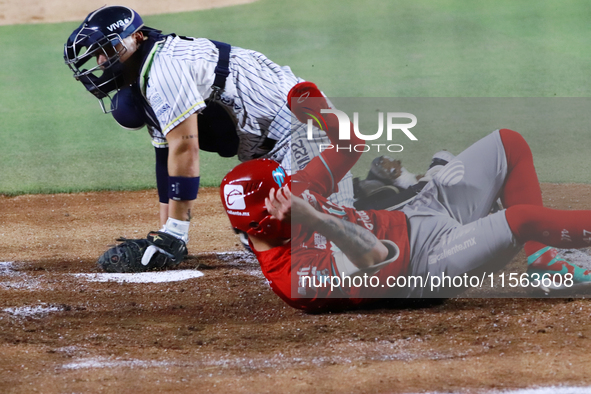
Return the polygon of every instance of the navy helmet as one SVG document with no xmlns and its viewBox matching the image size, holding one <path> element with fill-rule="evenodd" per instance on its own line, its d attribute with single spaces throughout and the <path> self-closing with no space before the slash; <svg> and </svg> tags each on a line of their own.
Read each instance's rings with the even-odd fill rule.
<svg viewBox="0 0 591 394">
<path fill-rule="evenodd" d="M 109 112 L 103 103 L 103 99 L 107 98 L 111 101 L 110 92 L 118 91 L 124 87 L 123 76 L 123 65 L 120 61 L 121 56 L 127 49 L 123 40 L 139 30 L 143 27 L 143 21 L 139 14 L 130 8 L 123 6 L 106 6 L 90 13 L 78 28 L 73 31 L 64 47 L 64 60 L 74 73 L 74 78 L 82 83 L 88 91 L 98 98 L 104 113 Z M 96 59 L 102 53 L 107 60 L 100 65 L 96 64 Z M 85 65 L 89 60 L 93 61 L 89 65 Z M 113 103 L 110 108 L 113 110 Z"/>
</svg>

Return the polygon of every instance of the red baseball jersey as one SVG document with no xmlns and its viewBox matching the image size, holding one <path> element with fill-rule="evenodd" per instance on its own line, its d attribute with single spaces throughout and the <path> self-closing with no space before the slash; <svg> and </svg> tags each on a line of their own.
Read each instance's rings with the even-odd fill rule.
<svg viewBox="0 0 591 394">
<path fill-rule="evenodd" d="M 360 305 L 392 294 L 393 288 L 388 285 L 388 277 L 396 277 L 407 274 L 410 256 L 410 251 L 406 216 L 401 211 L 360 211 L 330 203 L 325 196 L 333 191 L 325 185 L 337 184 L 331 181 L 330 169 L 325 166 L 315 167 L 317 157 L 304 170 L 294 174 L 292 186 L 293 193 L 300 196 L 319 211 L 359 225 L 372 232 L 378 239 L 392 241 L 397 249 L 399 257 L 376 272 L 369 272 L 359 287 L 359 282 L 363 277 L 355 280 L 345 271 L 353 265 L 338 247 L 320 233 L 297 226 L 292 226 L 292 240 L 285 245 L 262 252 L 255 251 L 263 272 L 274 292 L 292 307 L 305 310 L 338 309 Z M 344 276 L 349 276 L 350 281 L 342 280 Z"/>
<path fill-rule="evenodd" d="M 410 252 L 406 216 L 401 211 L 359 211 L 330 203 L 326 198 L 338 190 L 337 184 L 357 161 L 361 154 L 350 147 L 363 142 L 351 129 L 351 140 L 339 140 L 338 135 L 339 127 L 336 117 L 328 117 L 326 132 L 331 142 L 338 149 L 327 149 L 308 163 L 305 168 L 292 174 L 291 190 L 294 195 L 300 196 L 321 212 L 338 217 L 363 227 L 372 232 L 378 239 L 389 241 L 389 250 L 395 252 L 391 263 L 385 265 L 377 271 L 366 273 L 365 282 L 359 287 L 359 270 L 336 245 L 318 232 L 298 226 L 292 226 L 292 240 L 285 245 L 262 252 L 255 251 L 263 272 L 274 292 L 292 307 L 306 310 L 333 309 L 355 306 L 392 294 L 392 288 L 388 286 L 387 278 L 406 274 L 409 266 Z M 335 287 L 336 279 L 344 276 L 350 277 L 350 286 L 344 281 Z M 367 283 L 368 275 L 374 279 L 371 283 Z"/>
</svg>

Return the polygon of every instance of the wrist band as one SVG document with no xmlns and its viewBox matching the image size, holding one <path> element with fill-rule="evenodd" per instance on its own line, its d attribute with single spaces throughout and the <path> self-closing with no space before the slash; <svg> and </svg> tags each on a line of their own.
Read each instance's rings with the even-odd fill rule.
<svg viewBox="0 0 591 394">
<path fill-rule="evenodd" d="M 168 179 L 169 189 L 168 194 L 168 198 L 176 201 L 187 200 L 195 200 L 197 196 L 199 187 L 199 183 L 200 177 L 179 177 L 169 176 Z"/>
</svg>

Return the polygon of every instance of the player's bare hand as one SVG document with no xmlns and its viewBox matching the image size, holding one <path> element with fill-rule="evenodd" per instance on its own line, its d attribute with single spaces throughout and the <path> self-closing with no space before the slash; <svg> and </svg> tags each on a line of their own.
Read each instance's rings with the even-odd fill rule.
<svg viewBox="0 0 591 394">
<path fill-rule="evenodd" d="M 270 190 L 269 196 L 265 200 L 265 205 L 267 210 L 271 215 L 272 217 L 281 221 L 290 221 L 291 219 L 292 197 L 291 192 L 288 186 L 284 186 L 275 192 L 274 188 Z"/>
</svg>

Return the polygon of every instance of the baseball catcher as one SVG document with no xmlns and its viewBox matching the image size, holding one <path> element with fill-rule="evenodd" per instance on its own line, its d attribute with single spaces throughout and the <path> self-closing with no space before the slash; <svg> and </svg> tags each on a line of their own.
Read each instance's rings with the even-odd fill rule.
<svg viewBox="0 0 591 394">
<path fill-rule="evenodd" d="M 110 113 L 121 126 L 127 129 L 148 128 L 156 154 L 156 180 L 160 204 L 160 232 L 174 236 L 187 243 L 192 206 L 197 197 L 200 183 L 200 150 L 216 152 L 223 157 L 237 156 L 241 162 L 257 158 L 270 158 L 281 163 L 287 174 L 291 172 L 291 148 L 297 144 L 301 159 L 296 165 L 303 166 L 318 153 L 318 142 L 329 142 L 325 134 L 314 128 L 315 142 L 306 138 L 306 125 L 292 120 L 292 114 L 287 104 L 287 96 L 292 87 L 303 80 L 295 76 L 289 67 L 277 65 L 261 53 L 212 40 L 164 33 L 159 30 L 145 26 L 140 15 L 132 9 L 122 6 L 106 6 L 90 13 L 77 29 L 71 33 L 64 47 L 64 59 L 74 76 L 99 102 L 103 112 Z M 330 198 L 336 203 L 353 206 L 352 176 L 349 172 L 340 178 L 339 191 Z M 165 249 L 151 244 L 143 251 L 150 256 Z M 123 255 L 131 259 L 135 251 Z"/>
<path fill-rule="evenodd" d="M 412 201 L 398 210 L 356 210 L 331 203 L 326 199 L 334 190 L 336 181 L 356 162 L 361 153 L 343 149 L 326 150 L 290 178 L 277 178 L 272 175 L 282 171 L 280 164 L 269 160 L 254 161 L 240 164 L 223 179 L 221 197 L 232 226 L 246 232 L 263 272 L 274 292 L 291 306 L 307 310 L 329 309 L 358 306 L 379 298 L 424 297 L 449 298 L 465 290 L 463 286 L 421 286 L 428 277 L 475 275 L 500 270 L 523 248 L 528 257 L 528 273 L 533 285 L 547 290 L 553 287 L 557 276 L 561 282 L 555 286 L 591 283 L 591 273 L 571 264 L 561 256 L 556 248 L 583 248 L 589 245 L 591 230 L 591 210 L 572 211 L 544 208 L 530 148 L 521 135 L 512 130 L 500 129 L 481 139 L 454 158 L 435 175 Z M 343 282 L 334 286 L 333 277 L 355 278 L 370 275 L 378 280 L 378 285 L 351 286 Z M 326 116 L 327 132 L 334 146 L 339 145 L 337 119 Z M 401 287 L 383 286 L 389 278 L 410 276 L 421 279 Z M 500 196 L 504 209 L 488 214 Z M 308 115 L 296 107 L 293 112 L 304 118 Z M 543 285 L 542 278 L 554 278 L 550 285 Z"/>
</svg>

